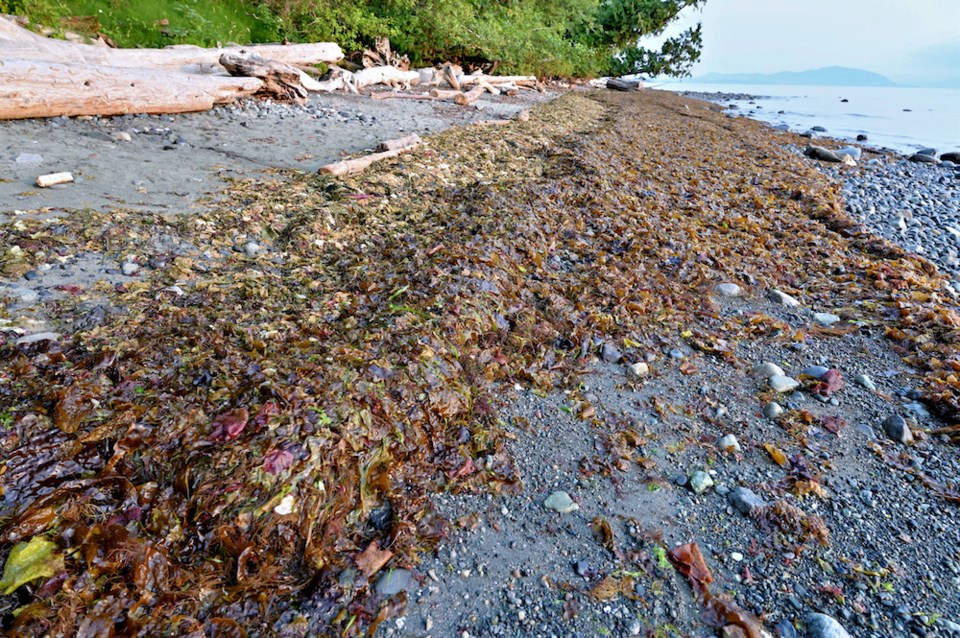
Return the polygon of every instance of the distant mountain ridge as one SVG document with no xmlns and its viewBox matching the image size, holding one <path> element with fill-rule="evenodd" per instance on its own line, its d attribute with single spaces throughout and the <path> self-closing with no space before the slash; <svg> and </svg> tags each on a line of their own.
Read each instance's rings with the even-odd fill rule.
<svg viewBox="0 0 960 638">
<path fill-rule="evenodd" d="M 798 72 L 788 71 L 768 74 L 758 73 L 708 73 L 693 80 L 699 83 L 748 84 L 787 85 L 857 86 L 899 86 L 890 79 L 882 75 L 864 70 L 835 66 Z"/>
</svg>

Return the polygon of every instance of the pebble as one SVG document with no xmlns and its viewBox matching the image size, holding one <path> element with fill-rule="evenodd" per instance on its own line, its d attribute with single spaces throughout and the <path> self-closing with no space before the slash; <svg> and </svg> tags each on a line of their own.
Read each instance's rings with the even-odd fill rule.
<svg viewBox="0 0 960 638">
<path fill-rule="evenodd" d="M 133 276 L 137 274 L 140 270 L 140 266 L 135 262 L 124 262 L 121 266 L 121 271 L 124 275 L 129 276 Z"/>
<path fill-rule="evenodd" d="M 912 162 L 919 163 L 937 164 L 939 161 L 935 156 L 917 153 L 910 156 L 908 160 Z"/>
<path fill-rule="evenodd" d="M 913 442 L 913 436 L 904 418 L 898 415 L 890 415 L 883 423 L 883 428 L 888 437 L 893 440 L 905 444 L 909 444 Z"/>
<path fill-rule="evenodd" d="M 767 506 L 766 502 L 751 490 L 744 487 L 737 487 L 730 491 L 727 496 L 729 503 L 739 512 L 745 515 L 749 515 L 759 508 Z"/>
<path fill-rule="evenodd" d="M 560 513 L 570 513 L 580 509 L 580 505 L 573 501 L 569 494 L 564 491 L 555 491 L 549 495 L 543 504 L 545 508 Z"/>
<path fill-rule="evenodd" d="M 735 435 L 731 434 L 727 434 L 721 438 L 718 442 L 719 447 L 728 453 L 733 454 L 741 452 L 741 447 Z"/>
<path fill-rule="evenodd" d="M 627 367 L 626 374 L 627 378 L 631 380 L 638 380 L 648 375 L 650 371 L 648 364 L 641 362 L 631 364 Z"/>
<path fill-rule="evenodd" d="M 738 552 L 732 552 L 730 556 L 733 561 L 737 562 L 741 562 L 744 560 L 744 556 L 742 553 Z"/>
<path fill-rule="evenodd" d="M 403 591 L 411 589 L 414 581 L 413 574 L 410 570 L 402 569 L 391 569 L 378 580 L 375 588 L 378 594 L 382 596 L 391 596 L 399 593 Z"/>
<path fill-rule="evenodd" d="M 763 406 L 763 413 L 766 418 L 771 419 L 775 419 L 779 417 L 784 411 L 783 407 L 775 402 L 769 402 Z"/>
<path fill-rule="evenodd" d="M 120 131 L 112 134 L 112 140 L 118 142 L 131 142 L 132 138 L 130 134 L 124 131 Z"/>
<path fill-rule="evenodd" d="M 41 275 L 35 270 L 30 270 L 25 272 L 23 276 L 24 280 L 32 281 L 38 279 Z"/>
<path fill-rule="evenodd" d="M 806 616 L 805 621 L 809 638 L 851 638 L 850 634 L 846 631 L 840 623 L 833 618 L 825 614 L 817 613 L 813 613 Z"/>
<path fill-rule="evenodd" d="M 876 386 L 871 377 L 866 374 L 858 374 L 854 380 L 856 384 L 860 385 L 870 391 L 876 391 Z"/>
<path fill-rule="evenodd" d="M 775 376 L 782 376 L 786 374 L 783 369 L 775 364 L 770 362 L 763 362 L 753 368 L 752 372 L 755 377 L 769 378 Z"/>
<path fill-rule="evenodd" d="M 799 300 L 788 294 L 775 289 L 768 292 L 768 298 L 775 302 L 787 307 L 793 308 L 798 307 L 801 305 Z"/>
<path fill-rule="evenodd" d="M 770 377 L 769 382 L 771 388 L 778 393 L 784 393 L 789 392 L 797 388 L 802 384 L 794 378 L 783 375 L 777 375 Z"/>
<path fill-rule="evenodd" d="M 740 286 L 734 283 L 723 283 L 715 286 L 714 291 L 719 295 L 725 297 L 737 297 L 742 294 L 742 290 Z"/>
<path fill-rule="evenodd" d="M 696 494 L 702 494 L 714 485 L 714 481 L 707 472 L 701 471 L 696 471 L 690 475 L 689 482 L 690 489 Z"/>
<path fill-rule="evenodd" d="M 823 326 L 830 326 L 840 321 L 841 320 L 840 316 L 830 313 L 817 312 L 819 313 L 814 313 L 813 317 L 815 322 Z"/>
<path fill-rule="evenodd" d="M 253 241 L 249 241 L 243 245 L 242 249 L 244 253 L 247 257 L 251 258 L 255 257 L 260 254 L 261 250 L 261 246 L 257 242 Z"/>
</svg>

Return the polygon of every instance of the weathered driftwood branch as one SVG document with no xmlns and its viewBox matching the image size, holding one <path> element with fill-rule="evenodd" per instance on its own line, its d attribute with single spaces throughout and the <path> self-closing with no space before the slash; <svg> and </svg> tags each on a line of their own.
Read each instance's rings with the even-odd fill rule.
<svg viewBox="0 0 960 638">
<path fill-rule="evenodd" d="M 454 97 L 454 101 L 457 105 L 464 106 L 471 104 L 481 97 L 485 92 L 484 86 L 477 86 L 467 92 L 460 94 Z"/>
<path fill-rule="evenodd" d="M 26 59 L 101 66 L 151 68 L 194 72 L 200 67 L 219 70 L 218 61 L 223 53 L 251 54 L 282 63 L 294 65 L 338 62 L 344 57 L 342 51 L 336 43 L 237 46 L 208 49 L 186 45 L 181 45 L 160 49 L 114 49 L 52 39 L 35 34 L 4 18 L 0 18 L 0 55 L 3 60 L 14 59 Z"/>
<path fill-rule="evenodd" d="M 257 78 L 238 78 L 203 75 L 192 75 L 164 70 L 123 68 L 29 60 L 0 59 L 0 119 L 87 115 L 114 115 L 132 113 L 163 114 L 209 110 L 215 104 L 228 102 L 256 93 L 264 83 Z"/>
<path fill-rule="evenodd" d="M 280 100 L 305 101 L 308 95 L 307 91 L 302 82 L 302 78 L 305 74 L 296 67 L 263 58 L 257 55 L 242 55 L 230 52 L 222 54 L 218 62 L 234 77 L 253 77 L 262 80 L 263 86 L 257 91 L 258 95 L 269 97 Z"/>
<path fill-rule="evenodd" d="M 456 71 L 452 65 L 448 63 L 441 68 L 440 73 L 443 78 L 454 90 L 459 91 L 462 89 Z"/>
<path fill-rule="evenodd" d="M 409 136 L 403 139 L 415 138 L 417 139 L 407 146 L 398 147 L 388 150 L 367 155 L 354 159 L 337 162 L 320 167 L 318 172 L 322 174 L 329 174 L 335 176 L 340 176 L 358 173 L 364 170 L 374 163 L 386 159 L 394 157 L 413 149 L 419 144 L 420 138 L 416 136 Z M 384 142 L 381 146 L 398 142 L 398 140 Z"/>
</svg>

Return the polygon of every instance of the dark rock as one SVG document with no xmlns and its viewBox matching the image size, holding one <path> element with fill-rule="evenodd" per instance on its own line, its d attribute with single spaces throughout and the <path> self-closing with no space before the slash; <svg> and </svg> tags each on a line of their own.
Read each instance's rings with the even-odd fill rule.
<svg viewBox="0 0 960 638">
<path fill-rule="evenodd" d="M 849 101 L 848 99 L 844 98 L 840 100 L 842 104 L 843 103 L 848 103 Z"/>
<path fill-rule="evenodd" d="M 940 155 L 940 161 L 948 161 L 952 162 L 956 164 L 960 164 L 960 152 L 948 152 Z"/>
<path fill-rule="evenodd" d="M 892 415 L 883 422 L 884 433 L 893 440 L 906 444 L 913 443 L 913 438 L 912 433 L 904 418 L 898 415 Z"/>
<path fill-rule="evenodd" d="M 749 515 L 757 509 L 766 506 L 766 502 L 757 495 L 750 489 L 743 487 L 736 487 L 727 496 L 728 500 L 733 507 L 742 514 Z"/>
<path fill-rule="evenodd" d="M 856 140 L 861 142 L 866 141 L 868 140 L 868 136 L 865 134 L 859 134 L 856 136 Z"/>
<path fill-rule="evenodd" d="M 616 346 L 609 342 L 604 342 L 604 343 L 601 349 L 601 356 L 604 361 L 610 363 L 615 363 L 619 362 L 622 356 L 620 352 Z"/>
<path fill-rule="evenodd" d="M 35 270 L 28 270 L 23 276 L 25 280 L 32 281 L 38 279 L 41 275 Z"/>
<path fill-rule="evenodd" d="M 937 149 L 929 147 L 920 149 L 916 153 L 918 154 L 936 157 L 937 153 Z"/>
<path fill-rule="evenodd" d="M 825 132 L 828 130 L 827 129 L 823 127 L 818 125 L 819 126 L 814 126 L 809 130 L 816 132 Z"/>
<path fill-rule="evenodd" d="M 912 155 L 908 158 L 910 162 L 923 163 L 928 163 L 935 164 L 939 161 L 935 156 L 917 153 Z"/>
<path fill-rule="evenodd" d="M 811 158 L 823 161 L 834 162 L 838 163 L 842 162 L 842 158 L 831 150 L 815 145 L 809 145 L 804 151 L 804 155 Z"/>
</svg>

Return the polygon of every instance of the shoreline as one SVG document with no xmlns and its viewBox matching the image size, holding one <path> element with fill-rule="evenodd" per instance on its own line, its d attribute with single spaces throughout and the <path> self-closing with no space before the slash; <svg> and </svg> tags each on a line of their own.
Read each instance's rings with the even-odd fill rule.
<svg viewBox="0 0 960 638">
<path fill-rule="evenodd" d="M 13 422 L 0 438 L 14 484 L 3 505 L 43 480 L 29 454 L 36 433 L 86 449 L 104 437 L 132 446 L 110 463 L 134 490 L 133 496 L 103 493 L 98 508 L 176 568 L 182 592 L 198 585 L 191 568 L 223 555 L 222 586 L 241 576 L 249 591 L 270 596 L 310 573 L 312 587 L 277 600 L 270 617 L 210 593 L 206 603 L 253 632 L 297 636 L 374 631 L 391 636 L 714 635 L 690 586 L 663 558 L 677 543 L 698 542 L 720 591 L 761 620 L 771 635 L 792 636 L 818 611 L 837 619 L 857 638 L 921 632 L 946 636 L 960 629 L 960 560 L 950 483 L 960 472 L 960 460 L 933 409 L 957 409 L 930 366 L 923 337 L 952 335 L 939 321 L 944 282 L 914 257 L 863 232 L 839 207 L 839 187 L 794 149 L 805 141 L 749 120 L 732 120 L 697 102 L 662 93 L 572 92 L 532 113 L 530 123 L 453 129 L 428 138 L 423 149 L 335 183 L 297 171 L 243 178 L 191 216 L 149 211 L 74 211 L 51 221 L 22 214 L 0 226 L 7 239 L 61 258 L 93 247 L 139 268 L 106 286 L 64 291 L 52 308 L 57 319 L 74 318 L 94 296 L 120 311 L 58 338 L 16 345 L 8 330 L 0 347 L 0 379 L 13 378 L 51 403 L 102 352 L 116 351 L 116 372 L 91 373 L 100 406 L 137 405 L 151 444 L 123 437 L 129 423 L 91 411 L 72 433 L 12 394 L 0 397 Z M 337 539 L 311 555 L 280 540 L 310 524 L 312 511 Z M 160 533 L 144 522 L 192 502 L 213 515 L 200 525 L 181 511 L 181 536 Z M 165 453 L 176 448 L 195 464 L 187 493 L 170 478 L 183 471 Z M 766 364 L 780 365 L 797 386 L 782 393 L 773 389 Z M 566 514 L 546 509 L 543 502 L 553 491 L 567 492 Z M 915 441 L 894 441 L 886 422 L 896 415 Z M 72 459 L 97 476 L 104 458 L 79 452 Z M 248 539 L 262 562 L 245 562 L 232 538 Z M 0 595 L 2 623 L 25 600 Z M 160 616 L 188 610 L 158 601 L 148 603 Z M 75 585 L 84 566 L 71 562 L 65 578 Z M 203 530 L 215 523 L 226 530 L 218 542 Z M 263 583 L 256 570 L 268 569 L 277 583 Z M 169 469 L 144 479 L 143 466 Z M 66 501 L 82 503 L 83 493 L 66 492 Z M 239 508 L 232 493 L 256 505 Z M 304 566 L 326 560 L 316 574 Z"/>
</svg>

